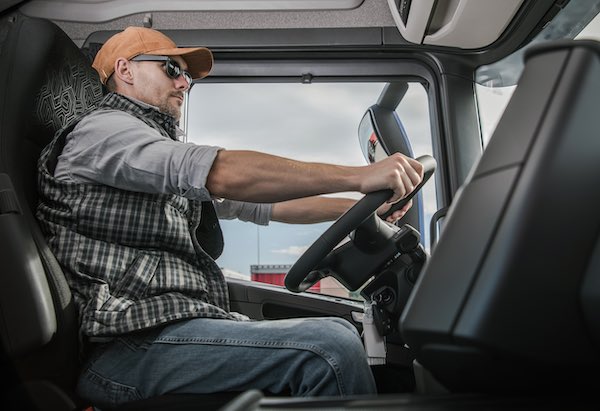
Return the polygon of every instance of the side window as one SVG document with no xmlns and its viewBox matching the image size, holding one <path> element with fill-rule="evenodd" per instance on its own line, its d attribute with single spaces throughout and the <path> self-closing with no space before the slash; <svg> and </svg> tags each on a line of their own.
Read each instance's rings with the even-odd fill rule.
<svg viewBox="0 0 600 411">
<path fill-rule="evenodd" d="M 219 146 L 228 149 L 254 150 L 304 161 L 321 162 L 358 166 L 366 164 L 358 140 L 358 125 L 365 110 L 377 101 L 385 82 L 340 82 L 303 84 L 291 83 L 200 83 L 193 86 L 189 99 L 189 109 L 187 119 L 188 141 L 198 144 Z M 332 223 L 296 225 L 272 222 L 266 227 L 236 220 L 221 220 L 226 247 L 217 262 L 227 276 L 283 286 L 284 275 L 298 258 Z M 414 155 L 431 154 L 431 134 L 429 130 L 427 95 L 422 85 L 415 83 L 416 97 L 399 106 L 398 113 L 406 123 L 408 136 L 416 135 Z M 357 298 L 331 278 L 327 278 L 315 285 L 311 291 L 346 298 Z M 359 193 L 339 193 L 342 197 L 361 198 Z M 435 203 L 424 208 L 435 211 Z"/>
<path fill-rule="evenodd" d="M 488 87 L 483 85 L 477 84 L 476 89 L 482 139 L 483 148 L 487 145 L 516 87 L 517 86 L 495 87 Z"/>
</svg>

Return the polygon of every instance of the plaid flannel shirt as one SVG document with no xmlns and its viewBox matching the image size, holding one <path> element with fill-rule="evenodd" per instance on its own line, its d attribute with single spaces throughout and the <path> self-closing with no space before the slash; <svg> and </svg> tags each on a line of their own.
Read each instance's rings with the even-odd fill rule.
<svg viewBox="0 0 600 411">
<path fill-rule="evenodd" d="M 90 337 L 112 336 L 144 329 L 186 318 L 203 317 L 243 320 L 248 318 L 229 311 L 228 289 L 224 277 L 214 260 L 222 252 L 222 234 L 212 203 L 190 200 L 178 195 L 152 194 L 128 191 L 97 184 L 82 184 L 58 180 L 53 175 L 58 156 L 62 151 L 66 137 L 86 113 L 58 132 L 54 139 L 43 151 L 38 163 L 40 200 L 37 216 L 50 247 L 63 267 L 80 316 L 80 333 Z M 176 125 L 172 117 L 117 94 L 108 94 L 96 109 L 119 109 L 133 115 L 161 133 L 166 138 L 176 139 Z"/>
</svg>

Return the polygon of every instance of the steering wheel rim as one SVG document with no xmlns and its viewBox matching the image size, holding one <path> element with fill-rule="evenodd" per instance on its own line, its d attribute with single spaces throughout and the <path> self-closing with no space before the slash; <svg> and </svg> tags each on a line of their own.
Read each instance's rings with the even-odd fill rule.
<svg viewBox="0 0 600 411">
<path fill-rule="evenodd" d="M 348 235 L 375 212 L 381 205 L 393 195 L 393 191 L 388 189 L 372 192 L 367 194 L 345 213 L 316 240 L 311 245 L 300 257 L 286 274 L 284 282 L 287 289 L 293 292 L 301 292 L 305 291 L 317 282 L 321 276 L 310 276 L 315 267 Z M 410 194 L 393 205 L 394 209 L 398 209 L 404 206 L 418 192 L 431 176 L 435 170 L 436 162 L 434 158 L 428 155 L 424 155 L 415 159 L 424 165 L 424 175 L 422 180 L 419 184 Z"/>
</svg>

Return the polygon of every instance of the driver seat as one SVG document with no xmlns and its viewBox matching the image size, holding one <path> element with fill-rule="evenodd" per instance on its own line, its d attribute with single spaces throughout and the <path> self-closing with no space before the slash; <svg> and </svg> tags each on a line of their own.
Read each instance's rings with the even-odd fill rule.
<svg viewBox="0 0 600 411">
<path fill-rule="evenodd" d="M 401 319 L 402 334 L 419 362 L 452 392 L 580 393 L 595 396 L 600 374 L 600 196 L 600 140 L 598 134 L 600 123 L 597 107 L 600 90 L 600 42 L 579 40 L 548 43 L 528 49 L 525 54 L 525 67 L 516 89 L 482 157 L 451 206 L 440 240 L 422 272 Z"/>
<path fill-rule="evenodd" d="M 7 38 L 0 45 L 0 99 L 3 103 L 0 112 L 0 267 L 0 338 L 2 370 L 12 370 L 13 380 L 2 388 L 8 393 L 2 406 L 8 405 L 9 409 L 72 410 L 90 406 L 76 396 L 74 388 L 80 368 L 77 315 L 72 296 L 61 267 L 46 243 L 34 215 L 38 200 L 37 187 L 37 161 L 42 148 L 49 143 L 57 131 L 78 115 L 97 104 L 103 96 L 102 86 L 89 60 L 62 30 L 52 22 L 20 16 L 11 22 Z M 126 404 L 120 410 L 167 409 L 216 409 L 239 393 L 224 393 L 211 395 L 168 395 Z"/>
</svg>

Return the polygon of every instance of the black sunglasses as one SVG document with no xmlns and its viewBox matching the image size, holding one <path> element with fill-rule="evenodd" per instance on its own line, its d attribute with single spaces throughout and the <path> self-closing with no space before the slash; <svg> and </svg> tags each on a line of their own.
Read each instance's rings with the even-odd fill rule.
<svg viewBox="0 0 600 411">
<path fill-rule="evenodd" d="M 164 66 L 166 74 L 171 78 L 175 79 L 182 75 L 189 85 L 191 85 L 193 80 L 191 74 L 186 71 L 181 69 L 180 65 L 176 61 L 171 58 L 167 56 L 143 55 L 139 55 L 131 59 L 133 61 L 160 61 L 165 63 Z"/>
</svg>

